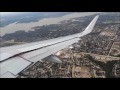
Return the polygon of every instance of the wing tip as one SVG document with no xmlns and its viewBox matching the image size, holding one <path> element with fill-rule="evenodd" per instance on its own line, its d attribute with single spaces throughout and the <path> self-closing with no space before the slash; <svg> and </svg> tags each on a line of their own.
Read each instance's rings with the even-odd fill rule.
<svg viewBox="0 0 120 90">
<path fill-rule="evenodd" d="M 94 18 L 87 27 L 82 33 L 84 33 L 84 35 L 86 35 L 92 32 L 93 29 L 99 17 L 99 15 L 96 15 Z"/>
</svg>

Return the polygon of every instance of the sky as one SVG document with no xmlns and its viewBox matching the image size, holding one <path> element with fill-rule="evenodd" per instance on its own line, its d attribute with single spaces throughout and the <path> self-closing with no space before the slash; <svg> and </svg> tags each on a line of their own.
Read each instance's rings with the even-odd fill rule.
<svg viewBox="0 0 120 90">
<path fill-rule="evenodd" d="M 1 12 L 2 15 L 10 14 L 14 12 Z"/>
<path fill-rule="evenodd" d="M 14 14 L 21 14 L 26 12 L 0 12 L 1 15 L 5 15 Z"/>
</svg>

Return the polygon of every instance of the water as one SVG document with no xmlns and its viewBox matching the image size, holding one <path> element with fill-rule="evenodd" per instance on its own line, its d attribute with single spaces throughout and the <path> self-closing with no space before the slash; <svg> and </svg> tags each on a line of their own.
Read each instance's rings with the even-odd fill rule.
<svg viewBox="0 0 120 90">
<path fill-rule="evenodd" d="M 60 24 L 58 23 L 64 20 L 68 20 L 74 18 L 86 16 L 93 15 L 98 13 L 100 12 L 87 12 L 85 13 L 76 13 L 65 15 L 60 17 L 50 18 L 44 18 L 40 20 L 37 22 L 23 23 L 16 23 L 18 22 L 12 23 L 4 27 L 0 28 L 0 35 L 2 36 L 8 33 L 13 33 L 20 30 L 25 30 L 27 32 L 31 30 L 33 31 L 32 27 L 40 26 L 54 24 Z"/>
</svg>

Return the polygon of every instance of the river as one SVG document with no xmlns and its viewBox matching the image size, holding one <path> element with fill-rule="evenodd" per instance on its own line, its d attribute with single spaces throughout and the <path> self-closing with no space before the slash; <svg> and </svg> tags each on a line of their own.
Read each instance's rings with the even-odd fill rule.
<svg viewBox="0 0 120 90">
<path fill-rule="evenodd" d="M 74 13 L 66 15 L 60 17 L 56 17 L 54 18 L 55 17 L 49 18 L 44 18 L 40 20 L 37 22 L 23 23 L 16 23 L 18 22 L 12 23 L 4 27 L 0 28 L 0 35 L 2 36 L 8 33 L 13 33 L 20 30 L 25 30 L 27 32 L 33 29 L 31 28 L 33 27 L 40 26 L 53 24 L 57 24 L 62 21 L 64 20 L 68 20 L 74 18 L 87 16 L 97 14 L 101 12 L 85 12 L 83 13 Z"/>
</svg>

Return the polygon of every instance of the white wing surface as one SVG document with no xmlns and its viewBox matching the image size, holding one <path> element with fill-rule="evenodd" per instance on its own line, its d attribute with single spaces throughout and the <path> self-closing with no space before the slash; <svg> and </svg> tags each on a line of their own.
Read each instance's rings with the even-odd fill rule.
<svg viewBox="0 0 120 90">
<path fill-rule="evenodd" d="M 17 76 L 19 73 L 20 72 L 26 68 L 33 63 L 38 62 L 36 61 L 41 61 L 45 58 L 48 58 L 48 60 L 59 63 L 61 63 L 61 61 L 55 57 L 53 56 L 52 55 L 61 50 L 79 41 L 81 39 L 79 38 L 88 34 L 92 31 L 99 16 L 96 16 L 91 22 L 88 26 L 83 32 L 67 36 L 57 38 L 48 40 L 42 41 L 31 43 L 20 45 L 12 46 L 8 47 L 0 48 L 0 77 L 3 78 L 10 78 L 17 77 Z"/>
</svg>

